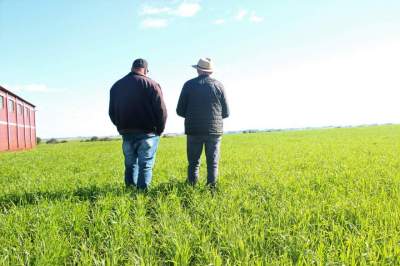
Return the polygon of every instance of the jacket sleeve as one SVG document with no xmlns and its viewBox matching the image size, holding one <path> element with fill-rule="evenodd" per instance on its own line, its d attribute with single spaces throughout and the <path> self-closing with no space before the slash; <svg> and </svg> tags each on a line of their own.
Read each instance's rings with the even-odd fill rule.
<svg viewBox="0 0 400 266">
<path fill-rule="evenodd" d="M 228 102 L 226 96 L 225 90 L 221 83 L 221 88 L 220 86 L 221 92 L 221 97 L 222 113 L 222 117 L 225 118 L 229 117 L 230 113 Z"/>
<path fill-rule="evenodd" d="M 154 91 L 152 99 L 152 105 L 154 116 L 156 119 L 156 132 L 159 136 L 160 135 L 162 134 L 165 128 L 167 117 L 167 111 L 164 100 L 163 101 L 163 96 L 161 88 L 159 84 L 155 84 L 154 87 Z"/>
<path fill-rule="evenodd" d="M 186 117 L 187 103 L 187 85 L 185 84 L 182 89 L 178 102 L 177 106 L 176 111 L 178 115 L 184 118 Z"/>
<path fill-rule="evenodd" d="M 116 124 L 115 113 L 114 101 L 114 97 L 111 89 L 110 91 L 109 108 L 109 116 L 111 120 L 114 125 Z"/>
</svg>

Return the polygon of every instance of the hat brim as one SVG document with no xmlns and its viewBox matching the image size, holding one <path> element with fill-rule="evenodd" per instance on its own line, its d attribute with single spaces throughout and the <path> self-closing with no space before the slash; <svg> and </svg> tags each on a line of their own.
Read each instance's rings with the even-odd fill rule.
<svg viewBox="0 0 400 266">
<path fill-rule="evenodd" d="M 212 73 L 213 71 L 213 69 L 206 69 L 202 68 L 197 65 L 192 65 L 192 67 L 202 71 L 205 72 L 207 72 Z"/>
</svg>

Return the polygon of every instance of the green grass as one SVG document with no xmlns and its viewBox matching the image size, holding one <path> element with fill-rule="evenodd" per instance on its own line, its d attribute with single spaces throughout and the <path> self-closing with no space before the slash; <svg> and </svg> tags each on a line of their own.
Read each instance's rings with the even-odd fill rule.
<svg viewBox="0 0 400 266">
<path fill-rule="evenodd" d="M 125 190 L 122 177 L 123 165 L 120 141 L 89 143 L 71 143 L 52 145 L 41 145 L 33 151 L 0 154 L 0 265 L 131 265 L 135 264 L 152 265 L 160 264 L 193 265 L 288 265 L 292 264 L 307 265 L 400 264 L 400 125 L 346 129 L 335 129 L 232 135 L 225 135 L 223 140 L 218 193 L 212 194 L 205 186 L 205 167 L 203 158 L 200 184 L 193 188 L 185 184 L 186 170 L 185 137 L 162 139 L 158 153 L 152 186 L 148 193 Z"/>
</svg>

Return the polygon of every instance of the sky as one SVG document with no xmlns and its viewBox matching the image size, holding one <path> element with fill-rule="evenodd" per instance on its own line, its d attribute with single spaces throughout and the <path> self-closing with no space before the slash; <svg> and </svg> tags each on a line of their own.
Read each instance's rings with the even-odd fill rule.
<svg viewBox="0 0 400 266">
<path fill-rule="evenodd" d="M 400 0 L 337 0 L 333 1 L 301 0 L 256 0 L 252 1 L 224 0 L 215 1 L 207 0 L 119 0 L 115 1 L 101 0 L 57 0 L 0 0 L 0 85 L 16 93 L 37 106 L 37 135 L 43 138 L 89 136 L 106 136 L 118 134 L 108 117 L 109 90 L 116 81 L 128 73 L 134 58 L 146 58 L 149 63 L 149 76 L 161 85 L 169 114 L 165 133 L 183 133 L 183 119 L 177 116 L 175 110 L 180 91 L 185 81 L 197 75 L 192 67 L 202 57 L 210 57 L 215 64 L 214 77 L 224 84 L 232 115 L 224 121 L 225 130 L 292 128 L 370 124 L 400 123 L 399 97 L 400 93 Z"/>
</svg>

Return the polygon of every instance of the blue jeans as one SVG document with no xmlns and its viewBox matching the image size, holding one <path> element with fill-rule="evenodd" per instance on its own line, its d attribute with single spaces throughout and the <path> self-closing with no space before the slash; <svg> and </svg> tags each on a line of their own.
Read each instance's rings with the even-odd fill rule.
<svg viewBox="0 0 400 266">
<path fill-rule="evenodd" d="M 198 180 L 199 174 L 200 159 L 203 149 L 203 145 L 205 148 L 205 152 L 207 164 L 207 185 L 215 186 L 217 180 L 218 172 L 218 166 L 220 154 L 220 147 L 222 136 L 207 135 L 203 135 L 199 136 L 195 135 L 187 135 L 187 156 L 189 165 L 188 166 L 188 181 L 192 184 L 196 184 Z"/>
<path fill-rule="evenodd" d="M 145 189 L 149 187 L 152 179 L 152 171 L 154 164 L 156 153 L 158 146 L 160 137 L 154 134 L 132 133 L 122 135 L 123 141 L 122 147 L 125 160 L 125 182 L 126 186 L 136 186 L 141 189 Z"/>
</svg>

